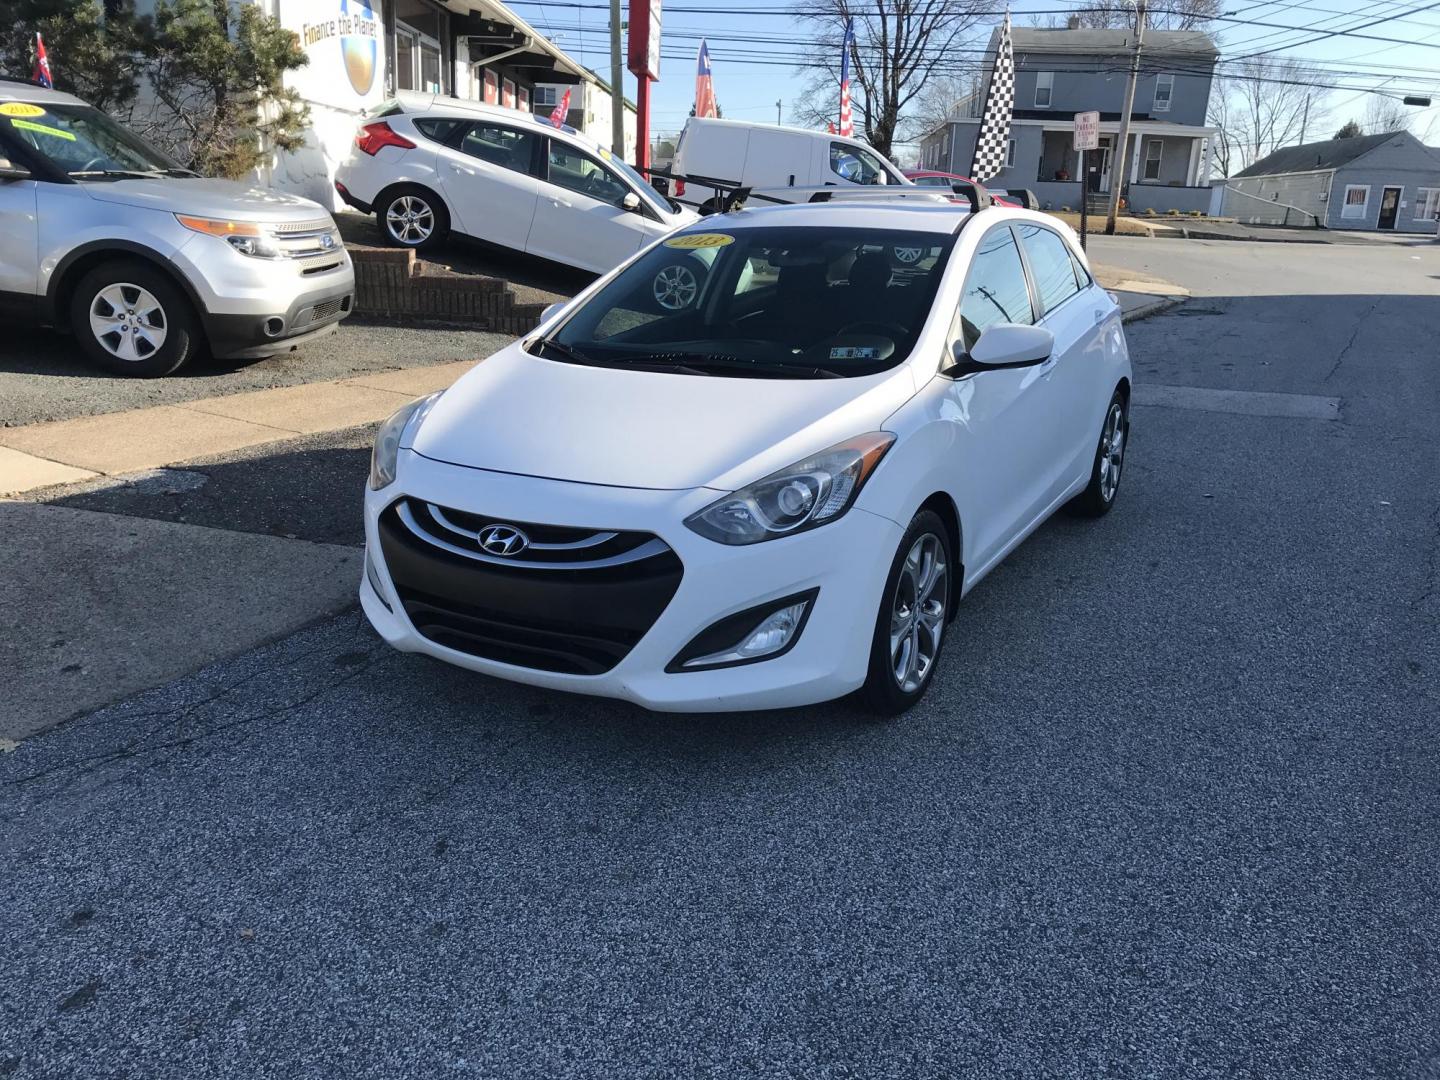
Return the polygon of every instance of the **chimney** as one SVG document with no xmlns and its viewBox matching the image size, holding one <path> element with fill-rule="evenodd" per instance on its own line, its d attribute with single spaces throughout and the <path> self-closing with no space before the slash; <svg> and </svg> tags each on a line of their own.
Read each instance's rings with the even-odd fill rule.
<svg viewBox="0 0 1440 1080">
<path fill-rule="evenodd" d="M 1067 29 L 1072 30 L 1076 30 L 1080 28 L 1080 16 L 1077 14 L 1072 14 L 1068 16 L 1067 23 Z"/>
</svg>

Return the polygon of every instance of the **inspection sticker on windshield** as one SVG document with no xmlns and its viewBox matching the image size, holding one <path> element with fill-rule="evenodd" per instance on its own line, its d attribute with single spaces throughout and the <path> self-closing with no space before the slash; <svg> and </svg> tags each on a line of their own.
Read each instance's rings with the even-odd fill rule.
<svg viewBox="0 0 1440 1080">
<path fill-rule="evenodd" d="M 10 123 L 13 128 L 31 131 L 69 141 L 76 141 L 76 136 L 72 133 L 48 126 L 18 119 L 11 119 Z"/>
<path fill-rule="evenodd" d="M 879 350 L 872 346 L 851 346 L 847 347 L 834 347 L 829 350 L 829 360 L 868 360 L 878 358 Z"/>
<path fill-rule="evenodd" d="M 682 235 L 670 238 L 664 241 L 664 246 L 674 249 L 688 250 L 716 248 L 726 246 L 733 243 L 736 238 L 727 234 L 704 233 Z"/>
<path fill-rule="evenodd" d="M 26 103 L 8 102 L 0 104 L 0 114 L 9 117 L 32 117 L 45 115 L 45 110 L 38 106 Z"/>
</svg>

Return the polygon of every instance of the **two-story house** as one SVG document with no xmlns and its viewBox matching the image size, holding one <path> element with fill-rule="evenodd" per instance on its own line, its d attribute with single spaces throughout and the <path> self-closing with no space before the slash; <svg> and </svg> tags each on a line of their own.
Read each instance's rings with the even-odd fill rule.
<svg viewBox="0 0 1440 1080">
<path fill-rule="evenodd" d="M 1142 62 L 1131 117 L 1129 145 L 1122 154 L 1116 144 L 1134 47 L 1134 30 L 1082 30 L 1073 26 L 1064 29 L 1014 28 L 1015 96 L 1006 167 L 986 184 L 997 189 L 1022 188 L 1033 190 L 1045 208 L 1078 207 L 1082 196 L 1080 157 L 1073 145 L 1073 114 L 1093 110 L 1100 113 L 1100 150 L 1090 152 L 1089 192 L 1103 195 L 1120 182 L 1132 211 L 1209 210 L 1211 141 L 1218 129 L 1205 125 L 1218 51 L 1208 34 L 1195 31 L 1147 31 L 1143 39 Z M 921 167 L 965 175 L 970 168 L 1000 30 L 991 36 L 986 66 L 976 93 L 955 104 L 948 118 L 921 139 Z"/>
</svg>

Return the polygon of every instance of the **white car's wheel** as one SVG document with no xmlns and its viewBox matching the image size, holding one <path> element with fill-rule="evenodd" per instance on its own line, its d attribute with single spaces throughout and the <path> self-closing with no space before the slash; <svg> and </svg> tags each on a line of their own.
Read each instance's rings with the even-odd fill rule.
<svg viewBox="0 0 1440 1080">
<path fill-rule="evenodd" d="M 1117 389 L 1108 405 L 1095 453 L 1090 482 L 1082 493 L 1071 500 L 1067 507 L 1070 512 L 1079 516 L 1098 517 L 1108 513 L 1113 506 L 1118 495 L 1129 437 L 1128 401 L 1122 391 Z"/>
<path fill-rule="evenodd" d="M 440 244 L 449 233 L 449 217 L 443 202 L 429 191 L 414 185 L 391 189 L 377 204 L 376 213 L 377 221 L 387 242 L 396 246 L 424 250 Z"/>
<path fill-rule="evenodd" d="M 938 514 L 924 509 L 913 518 L 898 547 L 886 584 L 876 624 L 869 673 L 861 694 L 872 711 L 883 716 L 899 715 L 918 702 L 930 685 L 943 648 L 953 590 L 952 567 L 957 565 L 953 556 L 949 534 Z"/>
<path fill-rule="evenodd" d="M 652 280 L 652 300 L 657 311 L 668 314 L 684 311 L 694 305 L 698 298 L 709 271 L 697 258 L 685 256 L 666 263 L 655 274 Z"/>
</svg>

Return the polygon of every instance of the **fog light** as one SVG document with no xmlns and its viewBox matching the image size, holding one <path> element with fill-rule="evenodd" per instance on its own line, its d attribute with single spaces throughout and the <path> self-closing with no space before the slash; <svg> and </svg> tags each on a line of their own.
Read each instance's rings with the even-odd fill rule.
<svg viewBox="0 0 1440 1080">
<path fill-rule="evenodd" d="M 393 611 L 382 588 L 378 571 L 372 560 L 370 553 L 367 548 L 364 561 L 367 581 L 381 603 L 389 611 Z"/>
<path fill-rule="evenodd" d="M 804 626 L 819 590 L 788 597 L 730 616 L 711 626 L 693 640 L 667 667 L 669 672 L 690 671 L 752 663 L 782 655 L 794 645 Z"/>
</svg>

